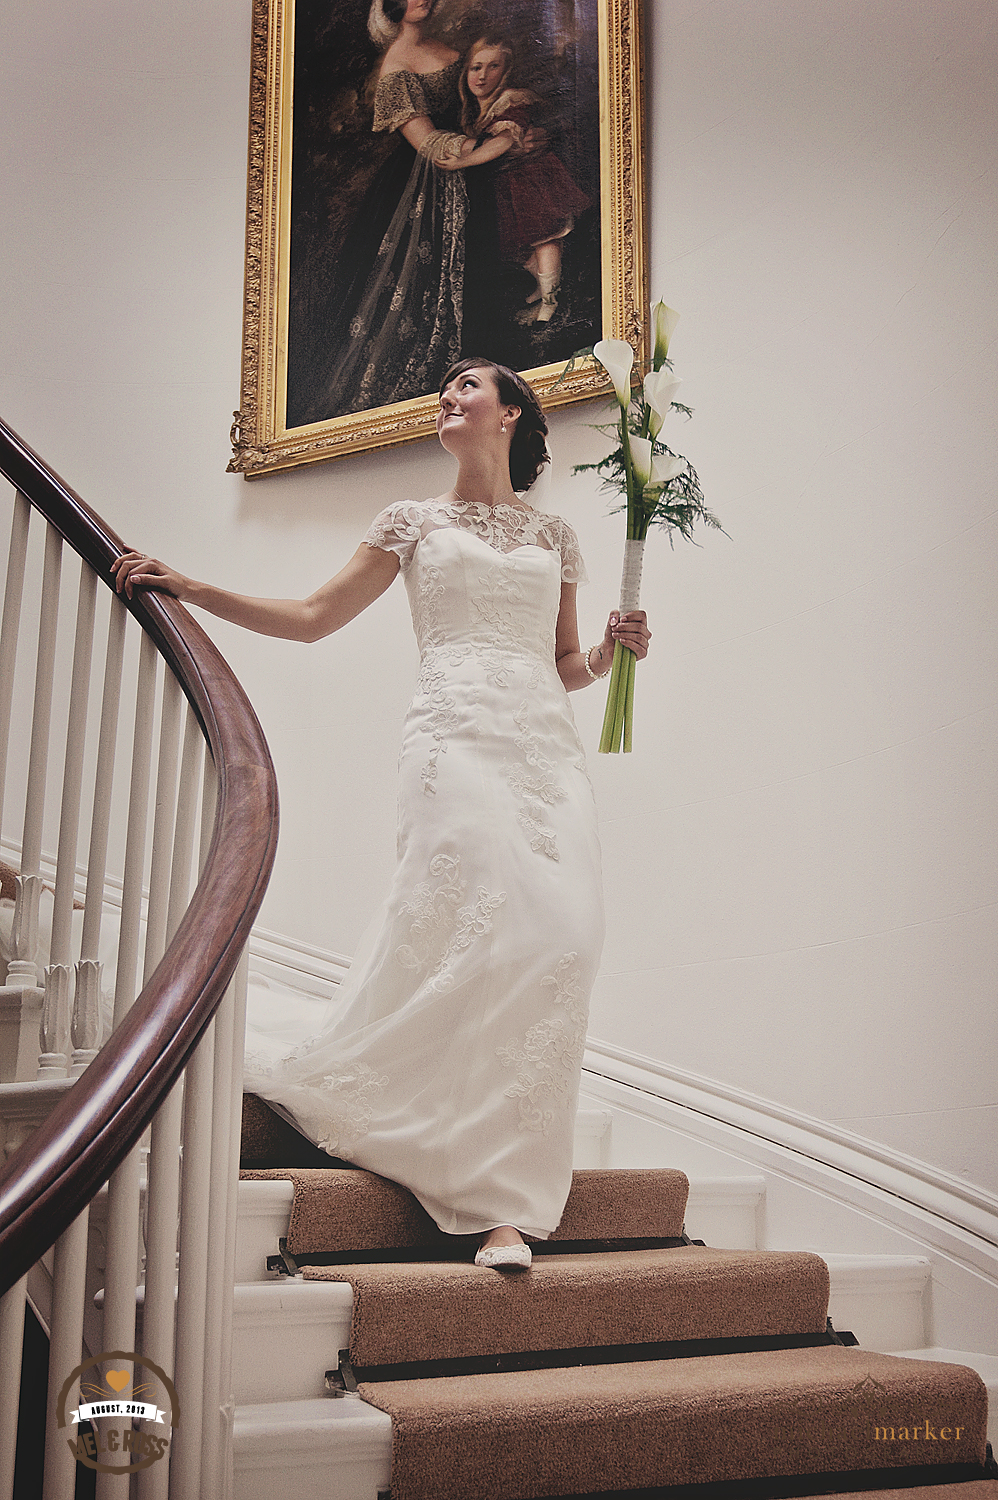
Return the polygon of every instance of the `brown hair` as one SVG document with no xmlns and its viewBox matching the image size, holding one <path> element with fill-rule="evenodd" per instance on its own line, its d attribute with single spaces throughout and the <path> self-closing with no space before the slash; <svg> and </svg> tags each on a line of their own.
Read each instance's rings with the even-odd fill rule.
<svg viewBox="0 0 998 1500">
<path fill-rule="evenodd" d="M 468 370 L 488 370 L 492 375 L 501 404 L 515 406 L 520 410 L 510 447 L 509 462 L 510 481 L 514 491 L 521 492 L 531 487 L 550 458 L 545 439 L 549 428 L 538 399 L 532 388 L 519 374 L 507 367 L 484 358 L 468 357 L 458 362 L 447 371 L 438 390 L 441 395 L 449 383 Z"/>
</svg>

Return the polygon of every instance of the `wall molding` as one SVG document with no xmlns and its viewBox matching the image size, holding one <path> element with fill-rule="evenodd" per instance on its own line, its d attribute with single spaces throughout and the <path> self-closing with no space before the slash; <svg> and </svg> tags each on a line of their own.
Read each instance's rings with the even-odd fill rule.
<svg viewBox="0 0 998 1500">
<path fill-rule="evenodd" d="M 702 1075 L 668 1065 L 594 1037 L 587 1038 L 584 1072 L 700 1115 L 740 1134 L 814 1162 L 899 1200 L 970 1235 L 987 1250 L 986 1259 L 993 1259 L 998 1245 L 998 1196 L 932 1165 L 830 1123 Z M 584 1074 L 583 1088 L 589 1090 Z"/>
</svg>

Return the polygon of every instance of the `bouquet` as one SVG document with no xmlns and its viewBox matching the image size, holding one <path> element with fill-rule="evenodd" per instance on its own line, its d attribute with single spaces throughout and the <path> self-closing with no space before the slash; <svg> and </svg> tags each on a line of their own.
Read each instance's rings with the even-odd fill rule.
<svg viewBox="0 0 998 1500">
<path fill-rule="evenodd" d="M 671 541 L 675 532 L 691 541 L 696 521 L 723 531 L 719 521 L 706 507 L 697 474 L 686 458 L 674 453 L 660 436 L 667 415 L 674 410 L 691 417 L 691 410 L 673 398 L 682 381 L 674 375 L 667 351 L 679 315 L 660 301 L 652 309 L 654 337 L 652 361 L 639 394 L 632 391 L 634 355 L 630 344 L 620 339 L 601 340 L 593 348 L 592 355 L 612 379 L 619 408 L 619 422 L 598 429 L 619 436 L 619 444 L 600 462 L 575 465 L 573 472 L 595 470 L 602 476 L 604 489 L 616 491 L 626 500 L 627 527 L 620 595 L 621 614 L 638 608 L 644 545 L 651 524 L 667 527 Z M 606 708 L 599 748 L 601 753 L 629 752 L 632 747 L 632 731 L 635 654 L 618 641 L 614 649 Z"/>
</svg>

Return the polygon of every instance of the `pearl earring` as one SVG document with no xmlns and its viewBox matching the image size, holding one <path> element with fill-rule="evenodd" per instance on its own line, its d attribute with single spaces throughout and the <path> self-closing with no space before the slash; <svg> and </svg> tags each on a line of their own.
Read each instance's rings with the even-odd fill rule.
<svg viewBox="0 0 998 1500">
<path fill-rule="evenodd" d="M 501 425 L 501 433 L 504 434 L 506 433 L 506 425 L 504 420 L 502 420 Z"/>
</svg>

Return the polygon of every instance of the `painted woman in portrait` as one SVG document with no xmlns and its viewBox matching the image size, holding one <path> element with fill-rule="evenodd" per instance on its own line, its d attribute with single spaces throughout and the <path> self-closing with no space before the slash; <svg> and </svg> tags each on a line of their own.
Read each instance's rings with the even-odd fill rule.
<svg viewBox="0 0 998 1500">
<path fill-rule="evenodd" d="M 493 159 L 503 151 L 502 141 L 468 142 L 459 130 L 461 55 L 429 33 L 428 25 L 436 0 L 373 0 L 368 21 L 369 34 L 383 52 L 375 85 L 373 131 L 397 133 L 399 143 L 373 181 L 338 254 L 330 317 L 315 332 L 318 354 L 307 399 L 300 410 L 289 384 L 288 426 L 320 420 L 414 398 L 433 388 L 460 353 L 467 202 L 463 172 Z"/>
</svg>

